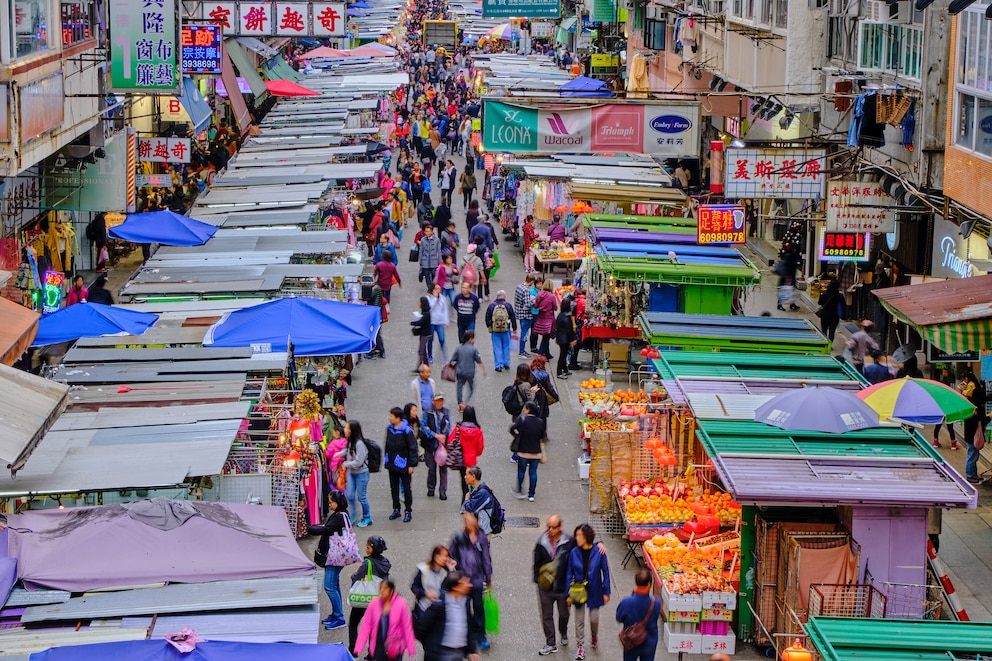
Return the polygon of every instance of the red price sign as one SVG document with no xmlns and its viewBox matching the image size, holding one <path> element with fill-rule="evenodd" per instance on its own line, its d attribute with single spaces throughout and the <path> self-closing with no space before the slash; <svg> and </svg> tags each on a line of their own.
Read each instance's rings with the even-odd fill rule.
<svg viewBox="0 0 992 661">
<path fill-rule="evenodd" d="M 820 260 L 831 261 L 866 261 L 869 255 L 870 247 L 870 233 L 836 232 L 824 231 L 820 246 Z"/>
<path fill-rule="evenodd" d="M 700 205 L 698 209 L 697 245 L 724 244 L 744 244 L 746 239 L 744 207 L 732 205 Z"/>
</svg>

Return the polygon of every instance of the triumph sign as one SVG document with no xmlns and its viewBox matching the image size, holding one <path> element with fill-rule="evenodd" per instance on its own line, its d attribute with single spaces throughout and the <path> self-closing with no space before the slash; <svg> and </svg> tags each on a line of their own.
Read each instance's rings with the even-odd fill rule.
<svg viewBox="0 0 992 661">
<path fill-rule="evenodd" d="M 699 150 L 699 104 L 691 102 L 633 103 L 572 102 L 508 103 L 502 100 L 486 99 L 484 103 L 483 145 L 486 151 L 518 153 L 554 153 L 571 152 L 594 153 L 643 153 L 668 157 L 691 156 Z"/>
</svg>

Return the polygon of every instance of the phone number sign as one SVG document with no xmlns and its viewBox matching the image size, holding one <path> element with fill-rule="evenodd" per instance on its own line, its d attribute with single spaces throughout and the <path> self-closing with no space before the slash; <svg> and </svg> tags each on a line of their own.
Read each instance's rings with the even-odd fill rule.
<svg viewBox="0 0 992 661">
<path fill-rule="evenodd" d="M 870 245 L 870 233 L 837 232 L 825 231 L 822 236 L 820 247 L 820 259 L 827 261 L 866 261 L 869 255 Z"/>
<path fill-rule="evenodd" d="M 744 207 L 734 205 L 700 205 L 698 209 L 697 240 L 697 245 L 726 244 L 742 244 L 746 242 L 745 218 Z"/>
<path fill-rule="evenodd" d="M 213 74 L 220 74 L 222 65 L 222 31 L 219 25 L 183 25 L 181 31 L 182 67 L 184 73 Z"/>
</svg>

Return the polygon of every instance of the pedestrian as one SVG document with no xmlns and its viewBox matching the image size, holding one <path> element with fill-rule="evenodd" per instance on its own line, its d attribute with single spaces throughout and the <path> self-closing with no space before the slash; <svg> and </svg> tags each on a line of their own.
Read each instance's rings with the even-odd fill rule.
<svg viewBox="0 0 992 661">
<path fill-rule="evenodd" d="M 454 252 L 449 252 L 442 255 L 442 262 L 438 267 L 435 278 L 435 282 L 440 284 L 442 288 L 442 293 L 446 296 L 452 307 L 455 305 L 455 292 L 460 280 L 460 273 L 458 267 L 455 265 Z"/>
<path fill-rule="evenodd" d="M 462 503 L 470 491 L 466 476 L 468 467 L 476 466 L 485 449 L 485 439 L 483 431 L 478 423 L 476 410 L 473 406 L 467 405 L 462 413 L 462 419 L 453 429 L 447 443 L 448 457 L 447 467 L 458 470 L 461 478 Z"/>
<path fill-rule="evenodd" d="M 549 360 L 553 359 L 549 347 L 554 328 L 555 314 L 558 308 L 558 304 L 554 294 L 553 284 L 551 280 L 546 280 L 535 298 L 534 308 L 538 309 L 533 325 L 533 333 L 540 337 L 540 347 L 537 352 Z"/>
<path fill-rule="evenodd" d="M 644 641 L 638 646 L 630 650 L 623 650 L 623 661 L 654 661 L 658 642 L 658 623 L 662 609 L 661 599 L 651 594 L 652 576 L 648 569 L 640 568 L 635 576 L 635 587 L 631 596 L 622 599 L 618 605 L 615 617 L 624 629 L 639 624 L 643 624 L 646 634 Z"/>
<path fill-rule="evenodd" d="M 424 451 L 424 461 L 427 467 L 427 497 L 433 497 L 437 488 L 441 500 L 447 500 L 448 477 L 446 464 L 440 466 L 436 460 L 436 451 L 442 445 L 446 445 L 448 436 L 451 432 L 452 424 L 449 410 L 444 406 L 445 400 L 443 393 L 435 392 L 429 407 L 425 409 L 421 438 L 421 445 Z"/>
<path fill-rule="evenodd" d="M 525 497 L 523 490 L 523 482 L 525 473 L 529 471 L 529 486 L 526 497 L 530 503 L 534 501 L 538 480 L 538 466 L 544 460 L 545 446 L 547 439 L 547 427 L 545 419 L 541 417 L 538 403 L 531 401 L 525 404 L 522 414 L 511 424 L 510 433 L 513 438 L 511 449 L 517 456 L 517 470 L 516 487 L 513 493 L 514 497 L 521 499 Z"/>
<path fill-rule="evenodd" d="M 560 400 L 560 396 L 551 379 L 550 374 L 547 370 L 547 360 L 544 356 L 536 355 L 529 364 L 532 385 L 536 386 L 533 399 L 539 405 L 541 418 L 548 419 L 551 403 L 556 403 Z"/>
<path fill-rule="evenodd" d="M 559 214 L 555 213 L 553 216 L 552 221 L 547 230 L 548 240 L 550 243 L 561 242 L 565 242 L 567 231 L 564 225 L 561 224 L 561 220 Z"/>
<path fill-rule="evenodd" d="M 433 335 L 430 307 L 428 296 L 424 295 L 419 300 L 419 310 L 414 313 L 414 318 L 411 322 L 412 331 L 413 335 L 419 338 L 418 351 L 418 366 L 424 364 L 429 364 L 431 361 L 429 353 L 429 348 Z M 418 367 L 415 371 L 420 371 Z"/>
<path fill-rule="evenodd" d="M 84 285 L 84 278 L 80 275 L 76 275 L 73 280 L 73 285 L 66 294 L 66 307 L 82 302 L 88 302 L 88 290 Z"/>
<path fill-rule="evenodd" d="M 574 608 L 577 650 L 575 656 L 576 661 L 582 661 L 585 657 L 585 613 L 589 614 L 591 646 L 594 651 L 598 649 L 599 609 L 609 603 L 611 590 L 608 562 L 605 554 L 592 552 L 595 539 L 595 531 L 586 523 L 575 529 L 574 537 L 576 546 L 571 551 L 569 557 L 566 582 L 568 586 L 567 604 Z"/>
<path fill-rule="evenodd" d="M 482 479 L 482 470 L 479 466 L 475 465 L 467 468 L 465 477 L 469 492 L 464 496 L 462 511 L 470 511 L 474 513 L 478 521 L 480 530 L 487 536 L 492 536 L 492 517 L 494 516 L 496 499 L 492 490 Z"/>
<path fill-rule="evenodd" d="M 362 517 L 357 523 L 357 527 L 366 527 L 372 524 L 371 510 L 367 494 L 367 488 L 370 476 L 368 464 L 368 443 L 363 435 L 361 426 L 358 421 L 350 421 L 345 423 L 344 432 L 347 444 L 341 455 L 344 459 L 343 465 L 347 472 L 346 497 L 353 520 L 358 516 L 357 506 L 360 502 L 362 509 Z"/>
<path fill-rule="evenodd" d="M 568 370 L 568 359 L 571 349 L 576 345 L 576 335 L 573 318 L 571 312 L 571 301 L 566 299 L 562 302 L 560 311 L 555 321 L 555 341 L 559 348 L 556 376 L 562 379 L 567 379 L 570 374 Z"/>
<path fill-rule="evenodd" d="M 850 337 L 846 344 L 846 348 L 850 355 L 850 360 L 854 366 L 858 371 L 863 373 L 865 356 L 870 354 L 870 352 L 879 350 L 880 348 L 876 340 L 870 336 L 870 331 L 874 325 L 873 321 L 865 319 L 860 324 L 861 328 Z"/>
<path fill-rule="evenodd" d="M 320 526 L 308 526 L 308 533 L 321 535 L 316 551 L 327 557 L 330 536 L 343 534 L 350 529 L 348 510 L 348 502 L 345 496 L 339 491 L 331 490 L 328 497 L 329 514 Z M 340 585 L 340 574 L 344 565 L 333 564 L 335 559 L 329 559 L 325 561 L 324 572 L 324 589 L 331 606 L 331 614 L 321 621 L 328 630 L 341 628 L 346 626 L 343 610 L 343 604 Z"/>
<path fill-rule="evenodd" d="M 533 304 L 533 298 L 531 294 L 531 289 L 536 278 L 533 274 L 527 272 L 524 282 L 520 284 L 515 288 L 514 304 L 514 311 L 520 327 L 519 338 L 519 348 L 518 355 L 522 358 L 529 358 L 530 354 L 525 351 L 526 345 L 526 339 L 530 332 L 533 320 L 533 316 L 531 311 Z"/>
<path fill-rule="evenodd" d="M 394 245 L 390 241 L 389 233 L 383 233 L 380 236 L 374 252 L 373 263 L 377 264 L 383 260 L 383 255 L 389 253 L 391 256 L 390 262 L 395 265 L 398 262 L 397 255 Z"/>
<path fill-rule="evenodd" d="M 792 312 L 800 309 L 793 299 L 794 294 L 795 274 L 800 256 L 798 250 L 793 247 L 788 247 L 781 252 L 779 260 L 774 267 L 775 274 L 779 276 L 777 310 L 785 311 L 784 305 L 788 303 Z"/>
<path fill-rule="evenodd" d="M 587 303 L 585 289 L 582 287 L 577 287 L 574 291 L 574 299 L 572 304 L 573 318 L 576 335 L 575 342 L 569 353 L 569 361 L 567 365 L 569 372 L 581 369 L 581 365 L 578 362 L 578 356 L 584 340 Z"/>
<path fill-rule="evenodd" d="M 537 585 L 539 608 L 545 640 L 545 644 L 537 654 L 544 656 L 558 652 L 555 636 L 554 617 L 554 607 L 558 608 L 558 630 L 560 637 L 560 644 L 564 647 L 568 645 L 567 635 L 570 612 L 566 599 L 568 586 L 566 582 L 570 550 L 574 547 L 574 540 L 564 532 L 560 516 L 553 514 L 547 519 L 545 532 L 541 534 L 534 549 L 532 570 L 533 580 Z"/>
<path fill-rule="evenodd" d="M 884 353 L 880 350 L 872 350 L 871 354 L 872 362 L 863 366 L 863 374 L 870 384 L 875 384 L 884 382 L 893 378 L 889 368 L 884 362 Z"/>
<path fill-rule="evenodd" d="M 479 200 L 473 200 L 467 205 L 466 216 L 466 229 L 467 233 L 470 233 L 479 220 L 480 212 Z"/>
<path fill-rule="evenodd" d="M 114 301 L 111 292 L 106 289 L 107 279 L 105 275 L 100 275 L 89 289 L 87 299 L 89 303 L 94 303 L 106 305 L 113 305 Z"/>
<path fill-rule="evenodd" d="M 480 246 L 484 250 L 484 254 L 490 254 L 494 252 L 496 247 L 495 240 L 491 225 L 487 223 L 488 216 L 483 214 L 479 216 L 479 222 L 475 224 L 469 232 L 468 237 L 469 242 L 473 242 Z"/>
<path fill-rule="evenodd" d="M 434 211 L 432 223 L 435 228 L 435 232 L 441 240 L 442 250 L 446 249 L 445 242 L 443 237 L 443 233 L 452 221 L 450 209 L 448 205 L 444 202 L 444 198 L 442 196 L 442 202 Z"/>
<path fill-rule="evenodd" d="M 431 375 L 432 373 L 431 368 L 427 363 L 423 363 L 419 366 L 417 375 L 411 382 L 411 387 L 412 401 L 419 403 L 420 411 L 426 412 L 433 407 L 433 401 L 436 391 L 436 384 Z"/>
<path fill-rule="evenodd" d="M 429 362 L 433 362 L 433 344 L 434 336 L 437 336 L 443 361 L 447 361 L 447 356 L 445 348 L 445 327 L 450 323 L 449 306 L 449 300 L 442 292 L 442 285 L 436 281 L 431 287 L 427 297 L 429 309 L 429 314 L 432 333 L 429 339 L 427 350 Z M 442 267 L 438 266 L 438 272 L 443 273 Z"/>
<path fill-rule="evenodd" d="M 517 322 L 514 309 L 506 300 L 506 293 L 503 289 L 496 292 L 496 300 L 488 306 L 485 317 L 486 325 L 490 332 L 493 346 L 495 367 L 495 372 L 501 372 L 510 368 L 510 346 L 511 332 L 517 332 Z"/>
<path fill-rule="evenodd" d="M 449 219 L 444 229 L 440 235 L 442 246 L 442 259 L 445 253 L 450 254 L 453 261 L 457 261 L 457 251 L 460 245 L 460 238 L 457 232 L 454 221 Z"/>
<path fill-rule="evenodd" d="M 534 303 L 538 294 L 542 291 L 544 283 L 544 278 L 539 274 L 534 274 L 534 279 L 531 284 L 530 293 L 532 322 L 529 334 L 530 354 L 537 354 L 539 338 L 534 329 L 534 323 L 538 315 L 539 311 Z"/>
<path fill-rule="evenodd" d="M 467 331 L 475 331 L 477 314 L 481 306 L 481 302 L 478 296 L 472 292 L 472 284 L 464 279 L 461 281 L 461 292 L 453 298 L 453 306 L 457 314 L 456 318 L 459 344 L 464 343 Z"/>
<path fill-rule="evenodd" d="M 441 243 L 439 237 L 436 236 L 433 225 L 426 223 L 422 223 L 422 230 L 423 234 L 420 241 L 419 254 L 419 264 L 420 270 L 418 278 L 421 281 L 426 281 L 428 287 L 433 285 L 435 272 L 438 266 L 441 262 Z"/>
<path fill-rule="evenodd" d="M 966 479 L 972 483 L 978 483 L 982 480 L 978 476 L 977 464 L 980 452 L 974 443 L 976 434 L 983 433 L 989 419 L 986 413 L 987 394 L 984 387 L 975 376 L 973 372 L 969 371 L 963 375 L 959 388 L 960 392 L 975 406 L 975 413 L 964 421 L 964 430 L 963 434 L 967 451 L 965 467 Z"/>
<path fill-rule="evenodd" d="M 351 576 L 351 584 L 352 588 L 357 582 L 367 579 L 370 567 L 372 576 L 385 580 L 389 579 L 389 573 L 391 569 L 391 562 L 383 555 L 387 548 L 385 541 L 381 536 L 373 535 L 367 539 L 365 549 L 366 556 L 358 568 Z M 349 628 L 349 638 L 348 649 L 354 649 L 357 641 L 360 624 L 368 608 L 352 604 L 348 622 Z"/>
<path fill-rule="evenodd" d="M 946 425 L 951 441 L 950 450 L 958 450 L 959 446 L 957 442 L 953 423 L 946 421 L 942 423 L 937 423 L 933 432 L 933 448 L 940 448 L 939 434 L 942 424 Z M 942 366 L 938 381 L 952 388 L 955 386 L 955 379 L 949 368 Z"/>
<path fill-rule="evenodd" d="M 414 606 L 421 616 L 434 602 L 443 597 L 443 586 L 445 580 L 454 566 L 446 546 L 439 544 L 433 547 L 429 561 L 425 563 L 419 563 L 411 585 L 411 591 L 417 600 Z M 415 623 L 418 616 L 415 614 Z"/>
<path fill-rule="evenodd" d="M 444 597 L 431 604 L 423 616 L 422 629 L 425 633 L 423 640 L 426 661 L 462 661 L 466 658 L 470 661 L 479 661 L 479 639 L 475 628 L 472 624 L 472 580 L 462 571 L 457 569 L 449 573 L 443 584 Z"/>
<path fill-rule="evenodd" d="M 457 171 L 452 160 L 448 159 L 445 166 L 440 173 L 440 180 L 441 198 L 443 203 L 449 206 L 452 204 L 452 194 L 456 181 Z"/>
<path fill-rule="evenodd" d="M 476 289 L 477 296 L 481 299 L 485 294 L 488 289 L 488 283 L 486 276 L 485 264 L 482 258 L 482 252 L 477 244 L 470 241 L 466 247 L 466 253 L 463 258 L 462 273 L 462 281 L 468 283 Z"/>
<path fill-rule="evenodd" d="M 535 272 L 535 257 L 533 251 L 534 245 L 537 241 L 538 235 L 534 225 L 534 219 L 533 215 L 528 214 L 521 229 L 522 237 L 522 248 L 524 265 L 526 273 L 530 274 Z"/>
<path fill-rule="evenodd" d="M 477 201 L 473 200 L 474 193 L 477 186 L 477 180 L 475 174 L 474 167 L 471 160 L 467 160 L 466 167 L 460 178 L 460 189 L 463 196 L 463 205 L 467 210 L 474 202 L 476 205 L 476 209 L 478 209 Z"/>
<path fill-rule="evenodd" d="M 469 621 L 469 628 L 479 642 L 479 648 L 483 651 L 488 651 L 490 646 L 486 638 L 483 599 L 484 591 L 491 586 L 492 574 L 492 566 L 489 541 L 486 535 L 481 531 L 476 513 L 466 509 L 462 514 L 465 526 L 463 531 L 455 535 L 448 546 L 451 558 L 456 562 L 456 566 L 464 572 L 471 582 L 471 617 Z"/>
<path fill-rule="evenodd" d="M 388 323 L 388 313 L 387 304 L 378 283 L 373 284 L 369 298 L 366 302 L 367 305 L 373 306 L 379 308 L 382 322 L 377 330 L 374 349 L 365 356 L 370 359 L 385 358 L 384 344 L 382 338 L 382 324 Z"/>
<path fill-rule="evenodd" d="M 844 295 L 840 290 L 840 281 L 833 277 L 819 297 L 817 301 L 819 308 L 817 313 L 820 318 L 820 328 L 824 335 L 832 342 L 835 337 L 836 330 L 841 319 L 845 318 L 847 306 Z"/>
<path fill-rule="evenodd" d="M 387 305 L 391 302 L 391 289 L 395 281 L 398 287 L 402 288 L 402 282 L 398 272 L 392 261 L 393 257 L 393 253 L 387 252 L 382 253 L 382 261 L 375 264 L 373 276 L 382 293 L 382 297 Z"/>
<path fill-rule="evenodd" d="M 460 412 L 467 405 L 475 391 L 474 378 L 477 364 L 484 377 L 486 376 L 485 366 L 475 345 L 475 330 L 465 330 L 464 335 L 464 342 L 453 352 L 450 362 L 456 368 L 456 391 Z M 463 398 L 465 385 L 469 386 L 468 395 Z"/>
<path fill-rule="evenodd" d="M 403 522 L 408 524 L 412 519 L 412 498 L 411 477 L 417 464 L 418 456 L 417 442 L 413 430 L 403 418 L 403 409 L 394 406 L 390 411 L 384 447 L 384 464 L 389 474 L 390 488 L 393 510 L 388 519 L 393 520 L 400 518 L 400 506 L 399 493 L 401 485 L 404 491 L 404 509 Z"/>
<path fill-rule="evenodd" d="M 417 652 L 410 611 L 406 600 L 396 593 L 395 584 L 389 579 L 385 579 L 380 583 L 378 596 L 371 601 L 360 623 L 357 642 L 353 649 L 356 656 L 360 658 L 367 646 L 371 657 L 376 661 L 396 661 L 403 658 L 404 652 L 414 657 Z"/>
</svg>

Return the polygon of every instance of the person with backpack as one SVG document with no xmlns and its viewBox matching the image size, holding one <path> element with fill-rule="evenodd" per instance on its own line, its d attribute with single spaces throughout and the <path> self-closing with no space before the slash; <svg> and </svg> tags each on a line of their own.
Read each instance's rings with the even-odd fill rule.
<svg viewBox="0 0 992 661">
<path fill-rule="evenodd" d="M 399 493 L 401 485 L 404 492 L 404 510 L 403 523 L 409 523 L 412 519 L 412 475 L 417 464 L 419 452 L 416 438 L 410 426 L 403 418 L 403 409 L 394 406 L 390 411 L 384 446 L 385 465 L 389 473 L 390 489 L 393 508 L 388 520 L 394 520 L 400 517 L 400 506 Z"/>
<path fill-rule="evenodd" d="M 468 468 L 477 465 L 479 457 L 483 454 L 485 447 L 485 439 L 483 431 L 478 423 L 475 407 L 470 405 L 465 407 L 462 415 L 462 419 L 453 429 L 447 440 L 447 467 L 459 471 L 461 480 L 462 503 L 468 495 L 469 487 L 466 478 Z"/>
<path fill-rule="evenodd" d="M 466 483 L 468 487 L 468 492 L 462 506 L 462 510 L 474 512 L 482 532 L 488 536 L 502 532 L 503 518 L 503 510 L 491 488 L 482 479 L 482 469 L 477 465 L 466 468 Z"/>
<path fill-rule="evenodd" d="M 512 437 L 511 448 L 517 456 L 517 475 L 516 486 L 512 493 L 516 499 L 524 499 L 523 484 L 525 473 L 529 470 L 529 487 L 526 495 L 527 501 L 534 502 L 538 479 L 538 466 L 544 459 L 544 447 L 547 440 L 547 421 L 541 417 L 538 403 L 531 401 L 525 405 L 522 413 L 511 425 L 509 430 Z"/>
<path fill-rule="evenodd" d="M 362 518 L 355 524 L 359 527 L 367 527 L 373 523 L 370 505 L 367 494 L 367 489 L 370 476 L 369 445 L 363 435 L 361 426 L 358 421 L 350 421 L 345 423 L 344 432 L 347 443 L 346 448 L 338 455 L 344 458 L 343 466 L 347 471 L 346 497 L 353 519 L 358 517 L 357 503 L 362 505 Z"/>
<path fill-rule="evenodd" d="M 480 528 L 479 521 L 474 511 L 465 509 L 463 515 L 465 527 L 462 532 L 454 536 L 448 547 L 451 558 L 455 561 L 457 566 L 471 580 L 471 590 L 469 594 L 471 601 L 471 616 L 468 622 L 469 635 L 479 641 L 479 648 L 483 651 L 489 650 L 490 646 L 486 638 L 483 599 L 484 591 L 491 586 L 492 574 L 492 565 L 489 540 Z"/>
<path fill-rule="evenodd" d="M 484 364 L 478 350 L 475 346 L 475 330 L 466 330 L 463 335 L 465 340 L 453 353 L 449 363 L 455 366 L 456 376 L 456 392 L 460 410 L 462 412 L 475 391 L 475 374 L 477 364 L 485 378 L 486 372 Z M 468 388 L 468 394 L 463 399 L 464 391 L 466 384 Z"/>
<path fill-rule="evenodd" d="M 631 595 L 621 600 L 616 611 L 616 621 L 623 626 L 626 636 L 622 635 L 621 642 L 632 633 L 636 637 L 624 646 L 623 661 L 654 661 L 658 643 L 658 623 L 662 609 L 661 599 L 651 594 L 652 577 L 649 570 L 643 568 L 638 570 L 635 579 L 635 587 Z M 641 643 L 633 645 L 639 638 Z"/>
<path fill-rule="evenodd" d="M 595 532 L 589 524 L 583 524 L 575 530 L 574 537 L 576 546 L 570 551 L 567 569 L 566 582 L 568 591 L 567 604 L 575 610 L 574 624 L 577 647 L 575 657 L 576 661 L 583 661 L 585 657 L 585 615 L 588 610 L 591 634 L 591 646 L 594 651 L 598 649 L 599 610 L 610 601 L 611 589 L 608 561 L 605 554 L 594 551 Z"/>
<path fill-rule="evenodd" d="M 517 332 L 517 322 L 514 309 L 506 300 L 506 293 L 503 289 L 496 292 L 496 300 L 488 306 L 485 317 L 486 325 L 490 332 L 493 346 L 495 367 L 495 372 L 501 372 L 510 368 L 510 346 L 511 332 Z"/>
</svg>

